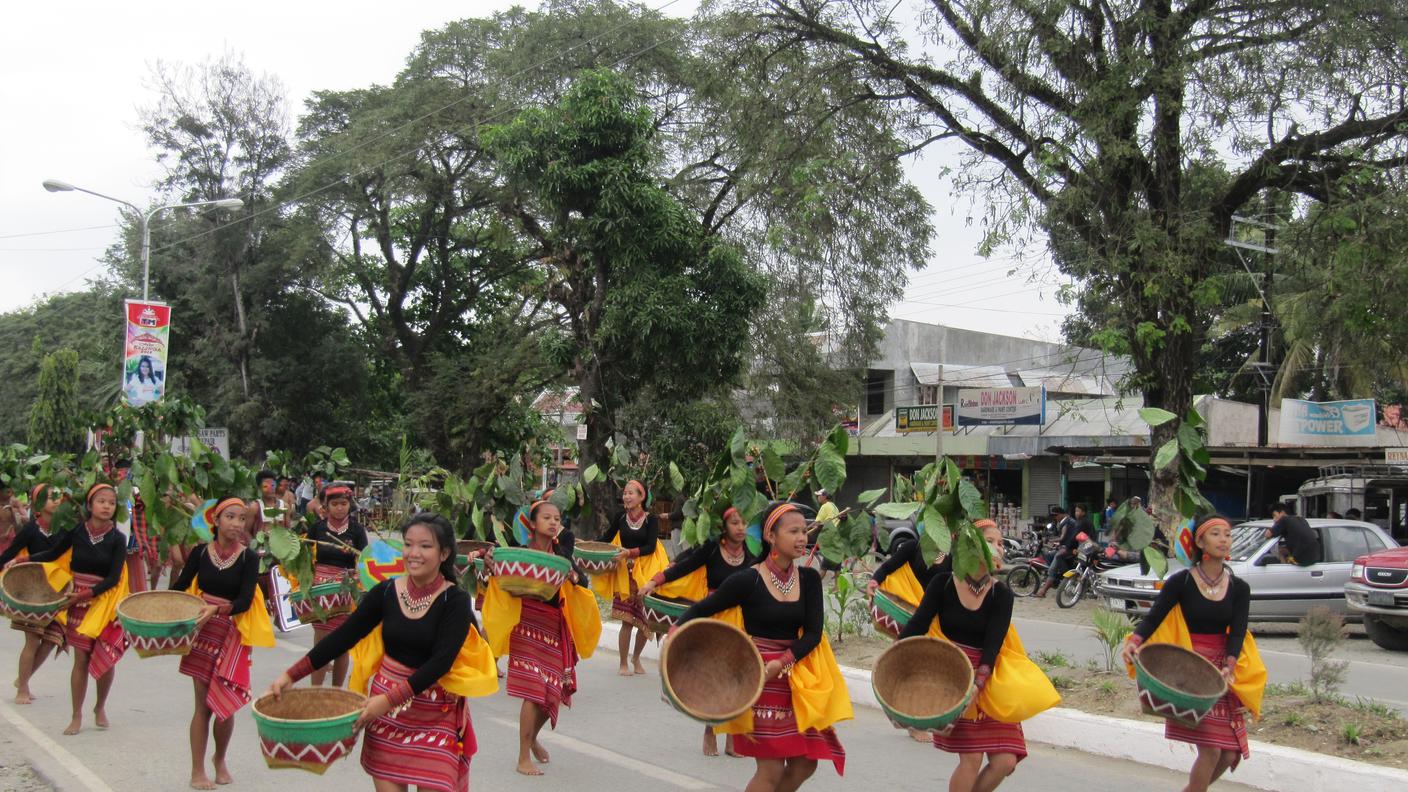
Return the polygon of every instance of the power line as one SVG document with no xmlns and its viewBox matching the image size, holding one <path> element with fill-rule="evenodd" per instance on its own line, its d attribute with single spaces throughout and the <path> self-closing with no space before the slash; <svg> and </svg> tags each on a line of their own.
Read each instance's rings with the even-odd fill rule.
<svg viewBox="0 0 1408 792">
<path fill-rule="evenodd" d="M 70 233 L 94 230 L 99 230 L 115 228 L 119 227 L 118 224 L 103 225 L 51 230 L 0 235 L 0 239 L 12 239 Z"/>
</svg>

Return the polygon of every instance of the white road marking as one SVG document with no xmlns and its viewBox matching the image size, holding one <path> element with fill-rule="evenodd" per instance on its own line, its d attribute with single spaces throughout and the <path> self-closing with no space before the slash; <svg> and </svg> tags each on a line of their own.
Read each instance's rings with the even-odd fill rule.
<svg viewBox="0 0 1408 792">
<path fill-rule="evenodd" d="M 567 749 L 595 759 L 599 759 L 622 768 L 654 779 L 670 785 L 674 788 L 694 790 L 704 790 L 717 789 L 717 786 L 693 777 L 684 775 L 617 753 L 606 748 L 557 733 L 544 732 L 539 737 L 550 745 L 559 745 Z M 496 717 L 488 719 L 497 724 L 516 730 L 518 725 L 516 721 Z"/>
<path fill-rule="evenodd" d="M 85 766 L 77 757 L 57 743 L 37 728 L 5 702 L 0 702 L 0 716 L 10 723 L 25 737 L 36 745 L 91 792 L 114 792 L 105 782 Z"/>
</svg>

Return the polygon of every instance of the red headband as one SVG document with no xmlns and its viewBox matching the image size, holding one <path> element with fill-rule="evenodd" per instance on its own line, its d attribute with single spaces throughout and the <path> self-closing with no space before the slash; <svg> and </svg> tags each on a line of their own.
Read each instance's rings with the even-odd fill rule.
<svg viewBox="0 0 1408 792">
<path fill-rule="evenodd" d="M 41 483 L 36 485 L 30 490 L 29 495 L 30 504 L 33 505 L 37 502 L 39 495 L 48 489 L 49 485 L 45 483 Z"/>
<path fill-rule="evenodd" d="M 780 518 L 787 513 L 792 512 L 798 512 L 799 509 L 797 505 L 791 502 L 782 504 L 774 509 L 767 517 L 763 526 L 764 533 L 773 529 Z"/>
<path fill-rule="evenodd" d="M 731 516 L 739 516 L 739 513 L 737 509 L 733 507 L 729 507 L 723 514 L 722 518 L 725 523 L 729 520 Z"/>
<path fill-rule="evenodd" d="M 995 521 L 991 519 L 983 518 L 974 522 L 974 527 L 981 531 L 988 528 L 996 528 L 998 527 Z"/>
<path fill-rule="evenodd" d="M 85 504 L 91 504 L 92 501 L 96 494 L 104 490 L 108 490 L 113 491 L 115 496 L 115 488 L 109 484 L 99 482 L 90 487 L 85 497 Z"/>
<path fill-rule="evenodd" d="M 351 489 L 344 485 L 329 486 L 324 491 L 324 501 L 337 497 L 345 497 L 350 500 L 352 493 Z"/>
<path fill-rule="evenodd" d="M 1205 531 L 1217 526 L 1227 527 L 1230 531 L 1231 526 L 1228 520 L 1221 517 L 1210 517 L 1198 525 L 1194 533 L 1194 541 L 1200 538 Z"/>
<path fill-rule="evenodd" d="M 223 511 L 231 506 L 238 505 L 242 507 L 246 505 L 242 499 L 233 497 L 228 497 L 216 503 L 208 512 L 208 519 L 212 524 L 217 520 Z"/>
<path fill-rule="evenodd" d="M 625 486 L 627 487 L 634 485 L 639 488 L 643 499 L 648 496 L 648 490 L 640 481 L 633 479 L 627 482 Z"/>
</svg>

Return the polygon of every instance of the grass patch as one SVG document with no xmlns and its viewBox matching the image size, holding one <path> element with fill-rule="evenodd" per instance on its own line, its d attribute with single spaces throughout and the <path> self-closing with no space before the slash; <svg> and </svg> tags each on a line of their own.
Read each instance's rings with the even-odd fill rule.
<svg viewBox="0 0 1408 792">
<path fill-rule="evenodd" d="M 1112 695 L 1116 694 L 1118 689 L 1115 683 L 1111 680 L 1106 680 L 1101 682 L 1098 688 L 1101 693 L 1107 695 Z"/>
<path fill-rule="evenodd" d="M 1035 662 L 1047 669 L 1054 668 L 1069 668 L 1073 667 L 1070 659 L 1063 653 L 1059 651 L 1043 651 L 1039 650 L 1034 653 L 1033 658 Z"/>
<path fill-rule="evenodd" d="M 1309 696 L 1311 692 L 1309 687 L 1301 680 L 1297 680 L 1287 683 L 1267 683 L 1265 691 L 1265 695 L 1270 697 L 1301 696 Z"/>
<path fill-rule="evenodd" d="M 1341 737 L 1346 744 L 1358 746 L 1361 742 L 1362 734 L 1361 727 L 1355 723 L 1343 723 L 1341 730 Z"/>
<path fill-rule="evenodd" d="M 1356 697 L 1355 703 L 1352 706 L 1357 710 L 1381 717 L 1391 719 L 1397 719 L 1400 714 L 1398 710 L 1382 703 L 1374 700 Z"/>
<path fill-rule="evenodd" d="M 1295 711 L 1291 711 L 1286 714 L 1283 720 L 1283 725 L 1290 727 L 1295 727 L 1305 725 L 1305 719 L 1301 713 Z"/>
<path fill-rule="evenodd" d="M 1059 690 L 1072 690 L 1075 686 L 1075 682 L 1072 678 L 1057 674 L 1049 676 L 1052 685 Z"/>
</svg>

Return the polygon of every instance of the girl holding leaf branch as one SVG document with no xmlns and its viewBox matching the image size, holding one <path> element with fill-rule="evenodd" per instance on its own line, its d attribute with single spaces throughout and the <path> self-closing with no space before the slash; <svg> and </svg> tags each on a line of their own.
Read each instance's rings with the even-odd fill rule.
<svg viewBox="0 0 1408 792">
<path fill-rule="evenodd" d="M 323 491 L 322 500 L 326 516 L 310 528 L 307 537 L 315 543 L 314 585 L 345 580 L 350 576 L 355 576 L 358 553 L 368 546 L 368 538 L 365 530 L 350 514 L 352 493 L 349 487 L 334 484 Z M 315 645 L 347 620 L 348 614 L 343 613 L 313 624 Z M 349 660 L 345 654 L 338 657 L 332 664 L 332 685 L 340 688 L 347 679 Z M 312 673 L 313 685 L 321 685 L 327 673 L 322 667 Z"/>
<path fill-rule="evenodd" d="M 621 622 L 618 650 L 620 659 L 619 674 L 623 676 L 642 675 L 646 673 L 640 658 L 650 634 L 645 624 L 640 589 L 650 580 L 665 569 L 669 562 L 663 544 L 659 540 L 658 517 L 645 511 L 649 503 L 649 491 L 639 480 L 629 480 L 623 489 L 622 498 L 625 510 L 614 518 L 605 540 L 621 547 L 616 574 L 598 575 L 592 582 L 593 590 L 604 600 L 612 602 L 612 616 Z M 634 627 L 635 643 L 632 652 L 631 637 Z"/>
</svg>

